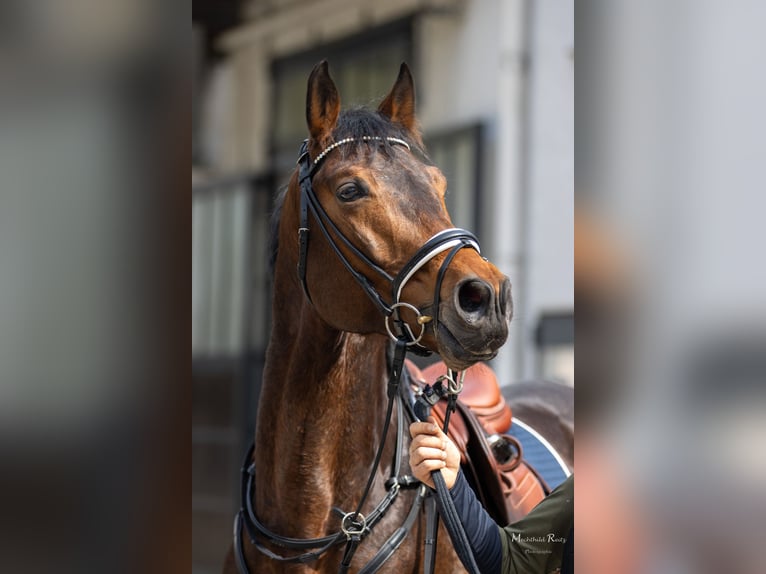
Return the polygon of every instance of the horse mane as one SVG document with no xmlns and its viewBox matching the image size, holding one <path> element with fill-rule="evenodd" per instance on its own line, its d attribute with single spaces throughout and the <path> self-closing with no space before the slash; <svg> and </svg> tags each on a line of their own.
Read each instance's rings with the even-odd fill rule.
<svg viewBox="0 0 766 574">
<path fill-rule="evenodd" d="M 335 141 L 346 138 L 354 138 L 358 143 L 339 146 L 337 150 L 344 159 L 354 154 L 361 146 L 369 144 L 361 140 L 365 136 L 375 136 L 383 138 L 393 137 L 406 141 L 413 152 L 427 164 L 431 163 L 419 137 L 417 139 L 401 124 L 394 123 L 381 113 L 360 106 L 347 109 L 340 114 L 332 135 Z M 278 237 L 279 222 L 288 187 L 286 184 L 280 188 L 276 198 L 270 222 L 269 261 L 270 272 L 273 276 L 279 246 Z M 386 139 L 382 139 L 372 148 L 374 152 L 381 149 L 387 156 L 391 154 L 392 144 Z"/>
</svg>

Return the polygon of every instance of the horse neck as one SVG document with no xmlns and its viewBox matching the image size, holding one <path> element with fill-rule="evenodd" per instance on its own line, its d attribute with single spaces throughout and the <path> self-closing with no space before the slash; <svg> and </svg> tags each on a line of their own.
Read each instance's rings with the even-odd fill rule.
<svg viewBox="0 0 766 574">
<path fill-rule="evenodd" d="M 348 512 L 357 503 L 366 482 L 382 432 L 386 403 L 386 339 L 379 335 L 359 335 L 339 331 L 327 325 L 308 303 L 294 278 L 294 265 L 275 272 L 272 333 L 264 371 L 256 434 L 256 466 L 258 470 L 257 507 L 267 521 L 292 536 L 319 536 L 326 530 L 332 506 L 339 506 Z M 390 465 L 391 457 L 385 455 L 384 459 Z"/>
</svg>

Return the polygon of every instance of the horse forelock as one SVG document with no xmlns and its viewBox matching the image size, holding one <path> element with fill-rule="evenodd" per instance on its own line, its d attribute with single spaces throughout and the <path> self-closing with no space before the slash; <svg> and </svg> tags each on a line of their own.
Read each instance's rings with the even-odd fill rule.
<svg viewBox="0 0 766 574">
<path fill-rule="evenodd" d="M 354 138 L 358 142 L 340 146 L 332 153 L 338 153 L 344 160 L 357 152 L 362 146 L 366 146 L 374 151 L 382 149 L 387 155 L 392 155 L 392 149 L 395 145 L 384 138 L 393 137 L 406 141 L 414 153 L 428 165 L 432 165 L 422 144 L 419 137 L 413 137 L 412 133 L 403 126 L 392 122 L 380 112 L 361 107 L 354 107 L 342 112 L 333 131 L 333 137 L 335 141 L 347 138 Z M 282 209 L 288 189 L 288 185 L 283 185 L 276 196 L 270 224 L 269 259 L 270 271 L 273 277 L 279 246 L 279 225 Z M 383 138 L 376 141 L 374 147 L 362 139 L 365 135 Z"/>
<path fill-rule="evenodd" d="M 427 161 L 427 156 L 419 137 L 412 133 L 400 124 L 392 122 L 385 116 L 379 112 L 362 107 L 354 107 L 342 112 L 333 131 L 333 139 L 336 141 L 350 137 L 358 141 L 354 144 L 347 144 L 338 148 L 342 158 L 350 156 L 363 146 L 370 146 L 369 142 L 365 142 L 361 139 L 366 136 L 382 137 L 377 146 L 372 146 L 372 150 L 383 149 L 389 156 L 394 145 L 384 138 L 391 137 L 406 141 L 412 150 Z"/>
</svg>

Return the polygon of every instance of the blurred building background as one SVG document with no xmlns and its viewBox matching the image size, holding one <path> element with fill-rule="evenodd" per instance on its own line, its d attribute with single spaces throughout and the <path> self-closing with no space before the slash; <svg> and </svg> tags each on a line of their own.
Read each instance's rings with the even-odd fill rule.
<svg viewBox="0 0 766 574">
<path fill-rule="evenodd" d="M 512 279 L 515 309 L 510 338 L 493 365 L 503 385 L 539 377 L 573 383 L 574 2 L 543 0 L 193 0 L 193 30 L 196 59 L 193 106 L 193 319 L 192 342 L 193 386 L 193 465 L 194 573 L 218 572 L 230 538 L 240 459 L 253 432 L 260 378 L 270 325 L 270 282 L 266 258 L 269 218 L 275 191 L 286 182 L 305 134 L 305 97 L 307 76 L 315 63 L 326 57 L 344 104 L 377 104 L 392 86 L 402 60 L 410 64 L 416 83 L 419 116 L 429 154 L 449 179 L 448 205 L 455 225 L 475 231 L 485 254 Z"/>
</svg>

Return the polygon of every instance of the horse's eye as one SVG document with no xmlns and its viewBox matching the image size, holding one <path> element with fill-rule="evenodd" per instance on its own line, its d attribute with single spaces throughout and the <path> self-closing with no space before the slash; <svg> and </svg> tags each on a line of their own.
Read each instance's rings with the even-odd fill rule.
<svg viewBox="0 0 766 574">
<path fill-rule="evenodd" d="M 366 196 L 367 192 L 365 188 L 356 183 L 351 182 L 343 185 L 338 189 L 336 194 L 339 200 L 343 202 L 351 202 Z"/>
</svg>

